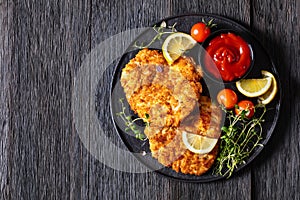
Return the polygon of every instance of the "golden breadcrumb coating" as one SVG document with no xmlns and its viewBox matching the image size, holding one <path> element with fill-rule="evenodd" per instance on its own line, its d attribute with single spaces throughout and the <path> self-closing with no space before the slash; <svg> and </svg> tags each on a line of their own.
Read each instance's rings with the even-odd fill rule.
<svg viewBox="0 0 300 200">
<path fill-rule="evenodd" d="M 161 128 L 150 126 L 145 128 L 145 133 L 149 139 L 150 149 L 154 158 L 158 159 L 159 162 L 166 166 L 170 166 L 173 170 L 187 174 L 201 175 L 207 171 L 212 165 L 217 155 L 218 151 L 218 145 L 216 145 L 212 151 L 206 154 L 197 154 L 192 152 L 187 149 L 183 142 L 182 137 L 182 132 L 187 131 L 190 133 L 197 134 L 210 137 L 219 138 L 220 132 L 221 110 L 216 105 L 212 104 L 210 98 L 202 96 L 200 99 L 201 105 L 198 115 L 194 114 L 185 118 L 192 121 L 195 125 L 191 128 L 189 123 L 187 124 L 182 123 L 179 127 L 165 128 Z M 212 117 L 211 113 L 217 114 L 217 117 Z"/>
<path fill-rule="evenodd" d="M 218 138 L 220 134 L 221 113 L 217 106 L 211 103 L 210 98 L 201 96 L 202 90 L 202 86 L 200 80 L 202 76 L 202 72 L 192 59 L 188 57 L 182 57 L 175 61 L 172 65 L 168 65 L 161 52 L 155 50 L 143 49 L 138 52 L 135 58 L 131 59 L 122 71 L 121 78 L 121 84 L 123 88 L 128 102 L 131 108 L 139 117 L 145 118 L 148 114 L 150 125 L 145 128 L 144 132 L 149 140 L 150 148 L 153 157 L 157 159 L 162 164 L 169 167 L 178 172 L 189 174 L 200 175 L 206 172 L 212 165 L 218 153 L 218 144 L 211 152 L 202 155 L 193 153 L 186 148 L 182 140 L 182 132 L 184 131 L 205 136 Z"/>
<path fill-rule="evenodd" d="M 199 81 L 202 75 L 199 66 L 197 66 L 191 58 L 186 57 L 182 57 L 175 62 L 170 66 L 165 60 L 162 54 L 156 50 L 143 49 L 132 59 L 130 61 L 122 71 L 121 80 L 121 84 L 124 89 L 127 99 L 131 107 L 140 117 L 144 117 L 145 112 L 144 107 L 142 102 L 144 97 L 148 95 L 152 95 L 146 87 L 156 87 L 157 90 L 153 91 L 157 93 L 164 92 L 168 89 L 173 97 L 177 100 L 177 104 L 176 109 L 180 109 L 180 115 L 178 120 L 184 119 L 198 104 L 198 100 L 202 91 L 202 86 Z M 150 107 L 159 103 L 155 101 L 148 102 Z M 160 87 L 163 90 L 159 90 Z"/>
<path fill-rule="evenodd" d="M 153 125 L 161 127 L 166 126 L 178 125 L 179 123 L 181 110 L 178 102 L 172 94 L 170 90 L 164 86 L 157 84 L 145 85 L 136 90 L 129 100 L 129 104 L 131 105 L 131 109 L 135 111 L 141 117 L 145 117 L 146 113 L 147 113 L 149 117 L 148 121 Z"/>
<path fill-rule="evenodd" d="M 186 132 L 195 133 L 204 136 L 214 138 L 219 138 L 221 133 L 220 126 L 221 128 L 222 118 L 222 114 L 221 110 L 218 105 L 212 103 L 210 98 L 205 96 L 201 96 L 200 98 L 199 105 L 199 109 L 195 109 L 181 124 L 181 130 Z"/>
</svg>

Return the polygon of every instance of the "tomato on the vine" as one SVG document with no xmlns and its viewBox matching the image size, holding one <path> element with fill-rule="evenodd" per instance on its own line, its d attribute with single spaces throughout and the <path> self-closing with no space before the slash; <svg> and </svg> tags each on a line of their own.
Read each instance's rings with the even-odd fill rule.
<svg viewBox="0 0 300 200">
<path fill-rule="evenodd" d="M 237 104 L 237 108 L 235 110 L 236 115 L 238 115 L 242 113 L 242 111 L 246 110 L 245 111 L 245 116 L 249 119 L 253 117 L 255 111 L 255 107 L 253 103 L 251 101 L 247 100 L 243 100 L 241 101 Z"/>
<path fill-rule="evenodd" d="M 234 107 L 236 104 L 238 100 L 238 98 L 236 94 L 233 90 L 229 89 L 224 89 L 220 91 L 217 96 L 217 100 L 219 103 L 220 104 L 224 105 L 226 109 L 230 109 L 234 108 Z"/>
<path fill-rule="evenodd" d="M 202 42 L 209 36 L 211 31 L 209 27 L 207 27 L 205 23 L 201 22 L 194 24 L 191 29 L 191 36 L 198 42 Z"/>
<path fill-rule="evenodd" d="M 206 23 L 203 19 L 202 22 L 199 22 L 193 25 L 190 32 L 191 36 L 198 42 L 202 42 L 209 36 L 211 32 L 211 28 L 214 26 L 216 26 L 216 24 L 212 24 L 213 20 L 212 18 L 210 21 Z"/>
</svg>

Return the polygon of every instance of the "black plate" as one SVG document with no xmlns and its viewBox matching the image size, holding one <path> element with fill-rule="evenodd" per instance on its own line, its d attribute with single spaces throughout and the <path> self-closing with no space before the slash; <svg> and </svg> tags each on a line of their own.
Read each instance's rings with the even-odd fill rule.
<svg viewBox="0 0 300 200">
<path fill-rule="evenodd" d="M 218 26 L 212 29 L 212 32 L 222 29 L 231 29 L 247 35 L 248 39 L 250 39 L 255 56 L 255 62 L 253 68 L 248 74 L 246 78 L 250 78 L 261 77 L 261 70 L 266 70 L 274 74 L 278 84 L 278 92 L 275 98 L 271 103 L 266 106 L 268 110 L 265 116 L 265 121 L 263 124 L 263 139 L 260 144 L 266 145 L 270 138 L 276 125 L 279 115 L 282 92 L 281 85 L 279 81 L 279 77 L 275 67 L 270 57 L 267 52 L 251 32 L 241 25 L 231 20 L 220 16 L 207 14 L 196 14 L 192 15 L 187 15 L 177 16 L 165 19 L 159 22 L 155 25 L 160 25 L 162 21 L 165 21 L 169 25 L 176 23 L 176 29 L 181 32 L 189 33 L 192 25 L 203 20 L 208 21 L 213 18 L 215 22 Z M 151 169 L 162 175 L 175 179 L 193 182 L 205 182 L 214 181 L 225 177 L 214 175 L 211 170 L 202 176 L 189 175 L 178 173 L 167 167 L 163 167 L 157 160 L 151 157 L 148 141 L 142 141 L 129 134 L 124 131 L 124 124 L 116 115 L 116 113 L 121 111 L 121 107 L 119 103 L 119 98 L 124 98 L 126 109 L 130 115 L 135 116 L 127 103 L 123 89 L 120 84 L 121 71 L 129 61 L 131 59 L 135 56 L 138 51 L 136 50 L 132 50 L 132 45 L 131 45 L 119 61 L 116 67 L 111 84 L 111 113 L 115 127 L 120 137 L 130 151 L 135 153 L 138 160 Z M 245 164 L 240 166 L 234 173 L 239 171 L 250 163 L 261 151 L 264 147 L 258 147 L 248 159 Z M 148 32 L 146 31 L 131 43 L 133 44 L 137 41 L 141 41 L 141 38 L 147 36 Z M 226 84 L 225 87 L 237 91 L 235 84 Z M 204 83 L 209 87 L 215 83 L 208 80 Z M 246 97 L 238 93 L 239 100 L 246 99 Z M 137 123 L 138 127 L 143 130 L 144 125 Z M 145 156 L 142 155 L 143 151 L 147 153 Z M 211 96 L 215 96 L 217 94 L 210 94 Z M 257 100 L 252 98 L 253 102 Z"/>
</svg>

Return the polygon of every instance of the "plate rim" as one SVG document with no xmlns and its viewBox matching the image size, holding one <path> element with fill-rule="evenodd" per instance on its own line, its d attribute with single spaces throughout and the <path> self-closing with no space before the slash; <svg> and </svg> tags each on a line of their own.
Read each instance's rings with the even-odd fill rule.
<svg viewBox="0 0 300 200">
<path fill-rule="evenodd" d="M 262 151 L 269 142 L 277 126 L 281 111 L 282 107 L 283 92 L 280 77 L 276 66 L 269 52 L 262 44 L 260 40 L 256 37 L 252 31 L 239 22 L 234 21 L 234 20 L 221 15 L 205 13 L 193 13 L 189 14 L 184 14 L 171 16 L 161 19 L 151 25 L 158 25 L 165 21 L 165 22 L 179 18 L 190 17 L 192 16 L 197 17 L 207 17 L 216 18 L 239 27 L 253 38 L 260 45 L 262 49 L 266 54 L 268 60 L 271 64 L 270 68 L 272 69 L 273 73 L 276 78 L 278 90 L 278 103 L 274 104 L 274 109 L 276 109 L 276 115 L 273 119 L 273 122 L 270 128 L 267 132 L 268 133 L 262 142 L 263 146 L 259 146 L 252 154 L 247 160 L 245 164 L 241 165 L 236 169 L 234 170 L 233 174 L 230 178 L 234 177 L 246 168 L 250 168 L 253 163 L 261 153 Z M 122 55 L 116 60 L 118 60 L 113 71 L 112 78 L 110 82 L 110 90 L 109 97 L 110 113 L 114 128 L 120 138 L 128 150 L 132 153 L 132 149 L 130 144 L 124 138 L 119 132 L 119 129 L 116 123 L 112 107 L 112 94 L 113 88 L 116 84 L 116 73 L 118 73 L 118 70 L 121 70 L 120 63 L 123 57 L 130 47 L 129 45 Z M 227 178 L 226 176 L 216 175 L 211 174 L 211 177 L 207 177 L 204 179 L 189 179 L 171 176 L 162 172 L 158 170 L 154 170 L 143 160 L 137 155 L 133 154 L 138 161 L 142 163 L 146 167 L 152 170 L 156 173 L 161 175 L 167 178 L 178 181 L 196 183 L 205 183 L 212 182 L 220 180 Z M 141 32 L 138 36 L 134 38 L 133 42 L 129 43 L 131 44 L 139 38 L 146 30 Z M 164 168 L 169 168 L 167 167 L 164 166 Z M 195 174 L 191 176 L 196 176 Z"/>
</svg>

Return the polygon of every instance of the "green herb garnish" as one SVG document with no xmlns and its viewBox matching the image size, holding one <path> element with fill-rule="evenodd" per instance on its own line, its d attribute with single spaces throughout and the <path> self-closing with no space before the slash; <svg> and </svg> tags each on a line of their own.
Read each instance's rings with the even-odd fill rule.
<svg viewBox="0 0 300 200">
<path fill-rule="evenodd" d="M 246 163 L 246 159 L 250 156 L 254 149 L 259 146 L 264 146 L 259 142 L 263 139 L 262 134 L 262 124 L 264 121 L 263 117 L 266 112 L 266 108 L 263 104 L 258 104 L 255 108 L 255 112 L 261 109 L 263 109 L 262 113 L 258 116 L 251 119 L 249 119 L 245 116 L 247 111 L 242 111 L 239 115 L 235 115 L 235 113 L 231 110 L 229 111 L 224 108 L 222 108 L 225 112 L 227 114 L 227 118 L 229 122 L 228 126 L 222 126 L 222 135 L 220 139 L 220 152 L 218 157 L 216 161 L 216 166 L 214 170 L 214 173 L 228 178 L 232 175 L 233 171 L 241 165 Z"/>
<path fill-rule="evenodd" d="M 126 126 L 125 131 L 126 132 L 132 131 L 135 135 L 136 138 L 141 140 L 145 140 L 146 138 L 146 136 L 138 129 L 134 123 L 135 122 L 139 120 L 144 120 L 142 121 L 146 123 L 146 126 L 149 126 L 149 120 L 148 122 L 149 116 L 149 114 L 145 113 L 145 118 L 137 118 L 133 120 L 131 119 L 133 118 L 125 113 L 126 108 L 124 105 L 124 98 L 120 98 L 119 101 L 122 107 L 122 111 L 115 114 L 123 120 Z"/>
<path fill-rule="evenodd" d="M 156 34 L 152 40 L 147 44 L 145 46 L 142 42 L 139 46 L 136 41 L 133 47 L 141 49 L 150 47 L 156 40 L 161 40 L 162 36 L 166 34 L 169 34 L 177 32 L 176 28 L 175 30 L 176 23 L 175 23 L 171 26 L 167 26 L 165 21 L 164 20 L 158 28 L 156 25 L 153 28 L 153 29 L 156 33 Z M 169 31 L 166 31 L 166 28 L 168 28 Z"/>
<path fill-rule="evenodd" d="M 216 25 L 218 24 L 215 24 L 213 23 L 214 19 L 211 19 L 206 23 L 207 22 L 203 19 L 205 18 L 202 18 L 202 22 L 205 24 L 206 24 L 206 26 L 210 28 L 218 26 Z"/>
</svg>

